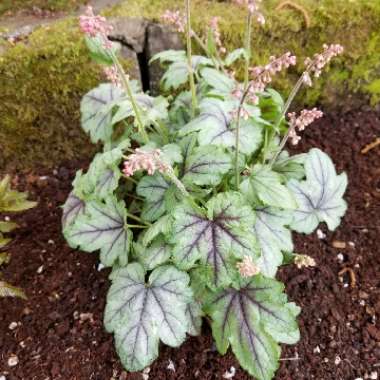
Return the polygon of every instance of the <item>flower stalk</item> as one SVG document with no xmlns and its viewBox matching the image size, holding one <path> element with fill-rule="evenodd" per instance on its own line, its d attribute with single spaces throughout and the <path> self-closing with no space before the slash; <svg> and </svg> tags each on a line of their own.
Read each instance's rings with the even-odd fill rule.
<svg viewBox="0 0 380 380">
<path fill-rule="evenodd" d="M 189 75 L 190 84 L 192 99 L 192 116 L 194 117 L 196 112 L 197 106 L 197 100 L 195 83 L 194 76 L 194 72 L 192 64 L 192 55 L 191 36 L 192 32 L 191 31 L 191 17 L 190 0 L 185 0 L 186 16 L 186 31 L 187 51 L 187 55 Z"/>
</svg>

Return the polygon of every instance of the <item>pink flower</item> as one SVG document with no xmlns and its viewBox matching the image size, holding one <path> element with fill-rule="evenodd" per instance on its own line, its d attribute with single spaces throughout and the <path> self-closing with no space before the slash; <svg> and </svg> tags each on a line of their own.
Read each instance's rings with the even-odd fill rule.
<svg viewBox="0 0 380 380">
<path fill-rule="evenodd" d="M 333 44 L 329 45 L 325 44 L 323 45 L 324 51 L 321 53 L 313 55 L 313 59 L 309 58 L 306 58 L 305 63 L 308 72 L 313 73 L 315 77 L 319 77 L 323 68 L 331 61 L 331 59 L 343 53 L 344 49 L 341 45 L 337 44 Z M 311 82 L 310 76 L 310 82 Z"/>
<path fill-rule="evenodd" d="M 166 10 L 162 17 L 162 20 L 166 23 L 172 26 L 176 29 L 176 31 L 180 33 L 184 33 L 186 30 L 186 20 L 185 16 L 178 11 L 174 11 Z"/>
<path fill-rule="evenodd" d="M 105 48 L 112 48 L 112 42 L 108 40 L 108 35 L 112 32 L 113 28 L 112 26 L 108 24 L 106 18 L 98 15 L 98 16 L 95 15 L 91 6 L 88 6 L 84 15 L 79 16 L 79 23 L 81 31 L 90 37 L 100 37 L 104 42 Z"/>
<path fill-rule="evenodd" d="M 268 84 L 272 81 L 272 76 L 286 68 L 287 68 L 296 64 L 296 57 L 289 52 L 288 52 L 278 58 L 274 57 L 275 56 L 270 57 L 270 61 L 267 65 L 263 66 L 258 66 L 250 69 L 251 74 L 253 75 L 253 79 L 250 85 L 253 94 L 263 92 Z"/>
<path fill-rule="evenodd" d="M 258 268 L 256 264 L 253 263 L 252 257 L 248 256 L 244 256 L 242 262 L 237 263 L 236 266 L 241 276 L 246 278 L 249 277 L 256 275 L 260 273 L 260 269 Z"/>
<path fill-rule="evenodd" d="M 289 119 L 289 137 L 293 145 L 297 145 L 301 138 L 301 137 L 297 135 L 297 130 L 302 132 L 305 128 L 307 126 L 314 122 L 317 119 L 321 118 L 324 114 L 316 108 L 311 109 L 313 110 L 302 110 L 298 118 L 294 112 L 288 114 Z"/>
<path fill-rule="evenodd" d="M 250 113 L 242 107 L 240 110 L 240 119 L 241 117 L 244 120 L 248 120 L 250 116 Z M 231 111 L 231 115 L 233 119 L 237 120 L 239 117 L 239 111 L 238 109 L 234 109 L 236 110 Z"/>
<path fill-rule="evenodd" d="M 103 72 L 108 80 L 113 84 L 118 87 L 121 87 L 121 80 L 118 71 L 117 67 L 114 65 L 112 66 L 107 66 L 103 68 Z"/>
<path fill-rule="evenodd" d="M 256 20 L 259 24 L 264 25 L 265 23 L 265 19 L 259 8 L 259 4 L 263 0 L 234 0 L 236 4 L 247 7 L 248 10 L 251 15 L 256 18 Z"/>
<path fill-rule="evenodd" d="M 169 172 L 170 166 L 162 161 L 161 156 L 161 150 L 157 149 L 150 151 L 145 151 L 141 149 L 136 148 L 134 153 L 128 156 L 127 160 L 124 163 L 124 167 L 123 172 L 125 176 L 129 177 L 133 175 L 136 171 L 141 170 L 147 171 L 148 175 L 153 175 L 157 170 L 162 173 Z"/>
<path fill-rule="evenodd" d="M 220 53 L 224 54 L 226 53 L 226 49 L 223 45 L 221 39 L 221 34 L 219 28 L 219 17 L 213 17 L 210 22 L 210 27 L 213 33 L 214 39 L 216 44 L 219 49 Z"/>
</svg>

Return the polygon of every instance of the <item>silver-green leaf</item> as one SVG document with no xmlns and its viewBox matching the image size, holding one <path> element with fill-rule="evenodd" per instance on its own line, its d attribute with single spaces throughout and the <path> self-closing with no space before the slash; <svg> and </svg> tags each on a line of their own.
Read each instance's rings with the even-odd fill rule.
<svg viewBox="0 0 380 380">
<path fill-rule="evenodd" d="M 97 143 L 98 141 L 107 142 L 110 140 L 113 133 L 112 122 L 112 109 L 122 98 L 124 96 L 124 92 L 120 88 L 108 83 L 100 85 L 86 94 L 81 101 L 81 121 L 82 127 L 90 136 L 92 142 Z"/>
<path fill-rule="evenodd" d="M 192 154 L 186 160 L 182 179 L 184 183 L 193 183 L 197 185 L 215 185 L 219 184 L 224 174 L 226 174 L 231 168 L 231 157 L 227 154 L 219 147 L 212 145 L 197 147 Z"/>
<path fill-rule="evenodd" d="M 297 207 L 297 204 L 293 195 L 289 188 L 282 184 L 282 177 L 267 166 L 256 164 L 254 167 L 250 175 L 241 183 L 240 188 L 243 194 L 254 204 L 256 204 L 260 201 L 263 205 L 289 209 L 293 209 Z"/>
<path fill-rule="evenodd" d="M 149 365 L 158 355 L 159 340 L 172 347 L 177 347 L 185 340 L 188 323 L 186 315 L 186 305 L 192 301 L 192 292 L 189 286 L 189 276 L 172 266 L 162 266 L 156 269 L 150 274 L 148 283 L 145 282 L 146 272 L 140 264 L 134 263 L 120 269 L 113 276 L 112 285 L 108 293 L 105 314 L 105 326 L 109 332 L 114 332 L 117 351 L 124 366 L 131 371 L 138 371 Z"/>
<path fill-rule="evenodd" d="M 232 288 L 220 291 L 207 303 L 206 312 L 211 316 L 213 333 L 219 353 L 225 354 L 230 344 L 241 366 L 253 376 L 259 380 L 271 380 L 279 364 L 280 348 L 278 342 L 290 344 L 296 343 L 300 337 L 296 319 L 299 309 L 294 304 L 286 302 L 286 296 L 282 293 L 284 286 L 275 280 L 258 275 L 242 284 L 240 289 Z"/>
<path fill-rule="evenodd" d="M 306 180 L 301 182 L 294 180 L 289 181 L 289 187 L 293 192 L 299 207 L 294 211 L 293 221 L 290 227 L 298 232 L 309 233 L 314 231 L 320 222 L 325 222 L 330 230 L 333 230 L 340 224 L 341 218 L 345 213 L 347 205 L 343 198 L 347 185 L 347 177 L 345 173 L 337 175 L 333 164 L 329 156 L 325 153 L 318 149 L 312 149 L 308 154 L 305 162 Z"/>
<path fill-rule="evenodd" d="M 172 239 L 174 245 L 173 256 L 174 261 L 180 269 L 188 270 L 198 261 L 212 268 L 212 282 L 210 286 L 216 287 L 228 284 L 232 281 L 232 274 L 233 264 L 238 259 L 246 255 L 256 259 L 258 254 L 257 248 L 253 233 L 249 232 L 254 224 L 255 216 L 251 208 L 245 205 L 240 194 L 232 193 L 220 193 L 206 203 L 207 215 L 203 215 L 198 211 L 187 205 L 179 206 L 173 213 L 174 220 Z"/>
<path fill-rule="evenodd" d="M 85 251 L 90 252 L 101 250 L 100 258 L 102 263 L 106 266 L 111 266 L 118 261 L 122 265 L 126 265 L 128 261 L 128 254 L 132 238 L 132 232 L 127 229 L 125 221 L 126 217 L 126 208 L 123 201 L 119 201 L 113 197 L 108 197 L 104 203 L 96 200 L 86 203 L 85 212 L 76 218 L 74 224 L 65 230 L 64 233 L 67 240 L 72 247 L 78 247 Z"/>
<path fill-rule="evenodd" d="M 258 264 L 261 270 L 261 273 L 269 277 L 274 277 L 277 271 L 278 266 L 282 265 L 283 259 L 282 251 L 287 252 L 293 252 L 293 244 L 290 230 L 286 227 L 292 222 L 292 213 L 288 210 L 282 210 L 268 207 L 256 209 L 256 221 L 254 226 L 254 230 L 261 249 L 261 255 L 258 260 Z"/>
</svg>

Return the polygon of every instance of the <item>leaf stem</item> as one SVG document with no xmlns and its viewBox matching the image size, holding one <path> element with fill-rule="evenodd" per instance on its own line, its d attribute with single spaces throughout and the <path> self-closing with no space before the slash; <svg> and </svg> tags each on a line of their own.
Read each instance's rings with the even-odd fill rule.
<svg viewBox="0 0 380 380">
<path fill-rule="evenodd" d="M 129 218 L 139 222 L 147 226 L 150 226 L 151 224 L 145 221 L 139 217 L 134 215 L 135 214 L 132 214 L 128 212 L 127 213 L 127 218 Z"/>
<path fill-rule="evenodd" d="M 192 97 L 192 116 L 194 117 L 196 112 L 197 106 L 196 88 L 195 87 L 194 73 L 192 65 L 192 55 L 191 36 L 192 32 L 191 27 L 191 19 L 190 0 L 185 0 L 186 14 L 186 20 L 187 18 L 186 26 L 187 48 L 187 55 L 189 75 L 190 81 L 190 85 Z"/>
<path fill-rule="evenodd" d="M 145 143 L 149 143 L 149 138 L 144 126 L 141 116 L 140 112 L 140 108 L 137 103 L 133 94 L 128 76 L 126 75 L 122 66 L 120 62 L 115 53 L 110 49 L 112 59 L 118 70 L 120 74 L 123 85 L 131 102 L 135 115 L 140 133 Z"/>
<path fill-rule="evenodd" d="M 147 225 L 133 225 L 127 224 L 127 227 L 132 228 L 138 228 L 145 229 L 150 227 Z"/>
</svg>

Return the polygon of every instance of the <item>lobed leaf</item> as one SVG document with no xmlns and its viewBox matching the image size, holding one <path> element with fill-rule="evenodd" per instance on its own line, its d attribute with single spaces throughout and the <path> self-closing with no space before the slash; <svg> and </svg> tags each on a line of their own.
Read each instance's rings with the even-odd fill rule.
<svg viewBox="0 0 380 380">
<path fill-rule="evenodd" d="M 301 182 L 294 180 L 289 181 L 289 187 L 293 192 L 299 206 L 294 213 L 293 220 L 291 228 L 299 232 L 308 233 L 313 232 L 320 222 L 326 222 L 329 229 L 333 230 L 340 224 L 341 218 L 345 213 L 347 205 L 343 198 L 342 198 L 347 186 L 347 177 L 345 172 L 337 176 L 333 163 L 327 154 L 318 149 L 311 149 L 306 158 L 305 162 L 306 180 Z"/>
<path fill-rule="evenodd" d="M 209 145 L 210 146 L 205 145 L 195 149 L 193 153 L 186 160 L 182 179 L 184 183 L 193 183 L 197 185 L 215 185 L 219 184 L 224 174 L 225 174 L 232 168 L 231 157 L 223 151 L 220 147 Z"/>
<path fill-rule="evenodd" d="M 239 289 L 231 288 L 220 291 L 213 296 L 206 307 L 206 312 L 212 317 L 212 330 L 219 352 L 225 354 L 230 344 L 241 365 L 253 376 L 259 380 L 268 380 L 272 379 L 277 368 L 280 351 L 279 342 L 289 344 L 296 343 L 299 338 L 299 332 L 296 320 L 299 310 L 294 304 L 287 303 L 286 296 L 282 293 L 284 285 L 274 280 L 258 275 L 247 281 L 243 282 Z"/>
<path fill-rule="evenodd" d="M 189 276 L 172 266 L 162 266 L 156 269 L 150 274 L 148 284 L 144 283 L 146 274 L 141 264 L 135 263 L 118 270 L 113 277 L 112 284 L 107 296 L 107 303 L 105 313 L 105 324 L 107 331 L 115 333 L 116 348 L 122 362 L 129 371 L 138 371 L 149 365 L 158 355 L 159 340 L 172 347 L 177 347 L 185 340 L 188 323 L 186 316 L 186 306 L 192 299 L 192 294 L 189 284 Z"/>
<path fill-rule="evenodd" d="M 123 98 L 124 93 L 120 88 L 108 83 L 103 83 L 86 94 L 81 101 L 81 124 L 85 132 L 89 134 L 92 142 L 96 143 L 100 141 L 107 142 L 111 139 L 113 133 L 112 114 L 113 107 Z"/>
<path fill-rule="evenodd" d="M 289 188 L 282 184 L 282 179 L 280 175 L 272 170 L 267 166 L 256 164 L 248 178 L 241 183 L 240 188 L 242 192 L 253 204 L 257 204 L 260 200 L 264 205 L 288 209 L 293 209 L 297 207 L 297 204 L 293 195 Z"/>
<path fill-rule="evenodd" d="M 232 118 L 231 113 L 236 106 L 236 102 L 227 101 L 211 98 L 205 98 L 200 105 L 200 115 L 189 123 L 180 131 L 181 137 L 193 132 L 198 132 L 198 141 L 199 145 L 215 145 L 230 148 L 235 146 L 236 140 L 236 132 L 232 123 Z M 262 140 L 262 130 L 259 124 L 255 124 L 252 120 L 242 122 L 240 128 L 240 152 L 247 154 L 251 154 L 258 148 Z"/>
<path fill-rule="evenodd" d="M 173 215 L 174 221 L 172 239 L 174 245 L 173 256 L 174 261 L 180 269 L 188 270 L 198 261 L 212 268 L 212 281 L 210 285 L 216 287 L 228 284 L 232 281 L 232 274 L 233 262 L 246 255 L 256 259 L 258 254 L 254 235 L 248 231 L 254 223 L 255 216 L 251 208 L 245 205 L 239 194 L 232 192 L 228 193 L 220 193 L 206 203 L 207 216 L 201 214 L 190 206 L 184 205 L 178 206 Z"/>
<path fill-rule="evenodd" d="M 256 221 L 254 227 L 254 231 L 261 249 L 261 255 L 257 262 L 263 275 L 270 277 L 274 277 L 277 271 L 278 266 L 282 265 L 283 259 L 282 251 L 289 252 L 293 251 L 293 244 L 290 230 L 285 227 L 290 224 L 292 220 L 292 216 L 291 212 L 273 208 L 265 207 L 265 208 L 256 208 Z"/>
<path fill-rule="evenodd" d="M 132 232 L 127 229 L 125 221 L 126 217 L 126 209 L 123 201 L 118 201 L 115 197 L 110 197 L 106 199 L 105 203 L 95 200 L 86 203 L 85 212 L 78 216 L 73 224 L 63 232 L 69 244 L 74 248 L 78 247 L 87 252 L 92 252 L 97 250 L 101 251 L 100 256 L 101 262 L 106 266 L 111 266 L 118 261 L 121 265 L 125 265 L 128 261 L 128 255 L 132 238 Z"/>
</svg>

